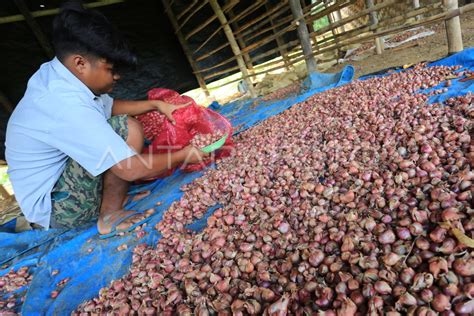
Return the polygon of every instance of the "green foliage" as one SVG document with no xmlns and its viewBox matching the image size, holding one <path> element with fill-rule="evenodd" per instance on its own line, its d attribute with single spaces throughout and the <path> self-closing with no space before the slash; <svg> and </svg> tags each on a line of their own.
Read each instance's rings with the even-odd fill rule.
<svg viewBox="0 0 474 316">
<path fill-rule="evenodd" d="M 313 22 L 313 26 L 315 31 L 324 27 L 328 25 L 329 25 L 329 21 L 327 16 L 324 16 L 324 17 L 320 19 Z"/>
<path fill-rule="evenodd" d="M 329 20 L 327 15 L 315 21 L 313 21 L 313 24 L 314 30 L 317 30 L 321 28 L 329 25 Z M 315 6 L 312 10 L 312 15 L 313 15 L 323 10 L 324 10 L 325 6 L 321 3 L 320 5 Z M 312 3 L 313 3 L 319 0 L 313 0 Z"/>
</svg>

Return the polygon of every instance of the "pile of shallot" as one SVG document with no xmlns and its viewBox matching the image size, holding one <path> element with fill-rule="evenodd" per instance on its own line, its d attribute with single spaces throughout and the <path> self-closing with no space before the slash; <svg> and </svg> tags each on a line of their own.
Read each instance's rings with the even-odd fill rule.
<svg viewBox="0 0 474 316">
<path fill-rule="evenodd" d="M 183 187 L 185 194 L 167 210 L 157 228 L 162 236 L 155 249 L 142 244 L 135 249 L 130 273 L 101 291 L 97 297 L 80 305 L 75 313 L 137 313 L 143 315 L 233 315 L 316 315 L 468 315 L 474 313 L 474 274 L 473 243 L 474 227 L 472 202 L 474 174 L 474 146 L 472 139 L 474 112 L 472 95 L 449 99 L 445 104 L 427 104 L 428 97 L 418 90 L 433 87 L 456 75 L 457 67 L 426 67 L 422 64 L 409 71 L 352 83 L 314 96 L 244 132 L 237 137 L 235 155 L 218 161 L 217 169 L 208 170 L 204 176 Z M 198 233 L 187 230 L 186 225 L 203 216 L 210 206 L 221 205 L 208 219 L 206 228 Z"/>
<path fill-rule="evenodd" d="M 28 267 L 20 267 L 17 271 L 11 270 L 6 274 L 0 277 L 0 315 L 16 315 L 15 311 L 17 307 L 18 299 L 18 295 L 17 291 L 23 287 L 29 284 L 31 280 L 31 276 L 28 271 Z"/>
<path fill-rule="evenodd" d="M 217 129 L 211 133 L 203 134 L 197 134 L 191 139 L 190 143 L 194 146 L 198 148 L 203 148 L 210 145 L 214 143 L 220 139 L 224 136 L 224 132 L 218 129 Z"/>
<path fill-rule="evenodd" d="M 278 100 L 287 98 L 291 96 L 297 95 L 300 91 L 301 87 L 301 82 L 296 82 L 294 83 L 289 85 L 285 87 L 279 89 L 262 97 L 261 100 L 265 101 L 274 100 Z"/>
</svg>

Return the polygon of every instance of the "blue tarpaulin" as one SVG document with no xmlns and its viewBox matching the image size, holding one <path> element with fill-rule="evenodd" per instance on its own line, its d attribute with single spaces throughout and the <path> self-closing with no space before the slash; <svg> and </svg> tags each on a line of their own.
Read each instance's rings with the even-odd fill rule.
<svg viewBox="0 0 474 316">
<path fill-rule="evenodd" d="M 144 185 L 138 185 L 131 188 L 131 195 L 149 189 L 152 194 L 140 200 L 126 204 L 128 209 L 144 210 L 155 207 L 155 215 L 145 228 L 146 236 L 140 239 L 134 234 L 104 240 L 100 239 L 94 222 L 72 230 L 63 230 L 53 229 L 46 231 L 32 231 L 16 234 L 8 231 L 8 225 L 0 229 L 0 266 L 8 263 L 9 267 L 0 270 L 0 275 L 6 274 L 11 268 L 15 269 L 27 265 L 33 273 L 33 279 L 29 286 L 18 290 L 27 292 L 21 311 L 22 315 L 55 314 L 69 314 L 83 301 L 97 296 L 99 289 L 110 284 L 112 280 L 122 277 L 128 271 L 132 256 L 131 250 L 139 243 L 155 244 L 161 237 L 154 227 L 161 219 L 164 213 L 173 202 L 179 200 L 183 193 L 179 187 L 201 176 L 204 172 L 186 173 L 178 171 L 169 177 Z M 282 112 L 297 103 L 301 102 L 316 93 L 350 82 L 353 77 L 353 68 L 348 66 L 340 74 L 328 76 L 313 75 L 312 87 L 296 96 L 277 101 L 250 100 L 233 102 L 224 106 L 214 105 L 217 110 L 230 119 L 237 133 L 257 124 L 267 118 Z M 461 65 L 474 69 L 474 49 L 468 49 L 458 54 L 439 61 L 431 65 Z M 469 91 L 474 92 L 474 80 L 463 83 L 454 80 L 446 95 L 451 96 L 462 95 Z M 219 206 L 213 206 L 203 218 L 190 225 L 189 228 L 197 231 L 205 227 L 207 217 Z M 50 293 L 57 288 L 56 284 L 66 277 L 71 278 L 60 291 L 59 296 L 55 299 L 50 299 Z M 319 77 L 322 83 L 319 87 L 314 87 L 315 77 Z M 118 251 L 117 246 L 127 244 L 128 250 Z M 57 275 L 51 276 L 52 270 L 60 270 Z"/>
</svg>

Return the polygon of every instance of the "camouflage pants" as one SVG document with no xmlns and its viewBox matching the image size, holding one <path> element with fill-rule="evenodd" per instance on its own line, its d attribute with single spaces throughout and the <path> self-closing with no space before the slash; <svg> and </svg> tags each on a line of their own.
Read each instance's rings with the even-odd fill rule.
<svg viewBox="0 0 474 316">
<path fill-rule="evenodd" d="M 51 194 L 52 204 L 51 227 L 55 228 L 64 227 L 70 228 L 78 226 L 98 217 L 99 212 L 102 199 L 103 179 L 102 175 L 94 177 L 75 161 L 69 158 L 67 162 L 64 170 L 54 187 Z M 126 140 L 128 136 L 128 115 L 112 116 L 108 121 L 116 133 Z"/>
</svg>

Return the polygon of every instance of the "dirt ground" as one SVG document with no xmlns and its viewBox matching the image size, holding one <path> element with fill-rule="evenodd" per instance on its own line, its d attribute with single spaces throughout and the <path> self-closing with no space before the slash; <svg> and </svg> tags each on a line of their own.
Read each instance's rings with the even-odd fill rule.
<svg viewBox="0 0 474 316">
<path fill-rule="evenodd" d="M 342 69 L 345 65 L 350 64 L 354 66 L 356 78 L 361 76 L 379 71 L 383 69 L 426 61 L 433 61 L 445 57 L 448 53 L 447 41 L 444 21 L 434 26 L 433 30 L 435 30 L 436 34 L 417 40 L 417 46 L 409 47 L 401 49 L 391 49 L 386 51 L 380 55 L 376 55 L 375 52 L 367 58 L 359 61 L 351 61 L 336 65 L 327 70 L 327 72 L 336 72 Z M 464 46 L 465 48 L 474 47 L 474 12 L 465 13 L 461 18 L 461 23 Z"/>
</svg>

